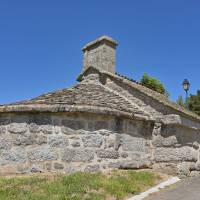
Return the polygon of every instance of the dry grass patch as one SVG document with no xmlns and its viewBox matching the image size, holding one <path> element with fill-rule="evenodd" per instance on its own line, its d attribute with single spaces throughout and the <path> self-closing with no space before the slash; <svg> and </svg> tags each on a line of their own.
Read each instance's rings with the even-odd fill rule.
<svg viewBox="0 0 200 200">
<path fill-rule="evenodd" d="M 49 177 L 41 176 L 9 178 L 0 178 L 0 199 L 5 200 L 72 200 L 121 200 L 145 190 L 150 187 L 156 184 L 160 181 L 161 177 L 151 172 L 142 171 L 138 172 L 131 170 L 118 170 L 105 173 L 84 173 L 80 172 L 69 175 L 61 175 L 53 176 Z"/>
</svg>

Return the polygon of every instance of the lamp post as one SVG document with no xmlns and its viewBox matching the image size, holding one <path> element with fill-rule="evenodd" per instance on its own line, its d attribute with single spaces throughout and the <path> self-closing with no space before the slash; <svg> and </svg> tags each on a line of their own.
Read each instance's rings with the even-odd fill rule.
<svg viewBox="0 0 200 200">
<path fill-rule="evenodd" d="M 182 83 L 183 87 L 184 91 L 185 89 L 186 95 L 186 99 L 185 100 L 186 104 L 186 108 L 189 109 L 188 100 L 188 92 L 190 88 L 190 84 L 188 80 L 186 79 L 184 79 L 183 84 Z"/>
</svg>

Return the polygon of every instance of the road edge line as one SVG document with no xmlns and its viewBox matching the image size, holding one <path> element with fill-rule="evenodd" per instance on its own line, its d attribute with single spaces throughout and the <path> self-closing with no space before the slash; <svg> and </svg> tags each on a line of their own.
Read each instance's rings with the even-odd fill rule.
<svg viewBox="0 0 200 200">
<path fill-rule="evenodd" d="M 162 189 L 166 187 L 176 183 L 180 181 L 181 179 L 177 177 L 173 177 L 171 178 L 170 178 L 166 181 L 163 182 L 152 188 L 151 188 L 148 190 L 138 195 L 131 197 L 133 198 L 126 199 L 129 200 L 142 200 L 147 197 L 151 194 L 161 191 L 159 190 Z"/>
</svg>

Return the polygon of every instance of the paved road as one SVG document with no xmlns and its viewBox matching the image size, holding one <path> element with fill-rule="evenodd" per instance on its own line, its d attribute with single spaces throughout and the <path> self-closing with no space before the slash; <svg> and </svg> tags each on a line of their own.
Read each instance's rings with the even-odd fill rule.
<svg viewBox="0 0 200 200">
<path fill-rule="evenodd" d="M 153 195 L 149 198 L 146 199 L 149 200 L 200 200 L 200 177 L 197 177 L 193 178 L 189 178 L 185 179 L 182 181 L 177 183 L 177 184 L 170 187 L 154 195 Z"/>
</svg>

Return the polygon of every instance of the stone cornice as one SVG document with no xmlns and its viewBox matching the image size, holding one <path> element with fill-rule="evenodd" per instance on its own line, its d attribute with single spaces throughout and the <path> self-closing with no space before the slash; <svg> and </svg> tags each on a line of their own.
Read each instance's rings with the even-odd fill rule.
<svg viewBox="0 0 200 200">
<path fill-rule="evenodd" d="M 68 105 L 51 105 L 38 104 L 34 105 L 16 105 L 0 106 L 0 114 L 7 113 L 54 113 L 74 113 L 79 112 L 99 114 L 114 115 L 118 117 L 123 117 L 131 119 L 135 119 L 145 121 L 154 121 L 153 119 L 147 116 L 143 116 L 143 115 L 120 111 L 115 109 L 111 109 L 106 107 L 92 106 L 88 106 Z"/>
</svg>

